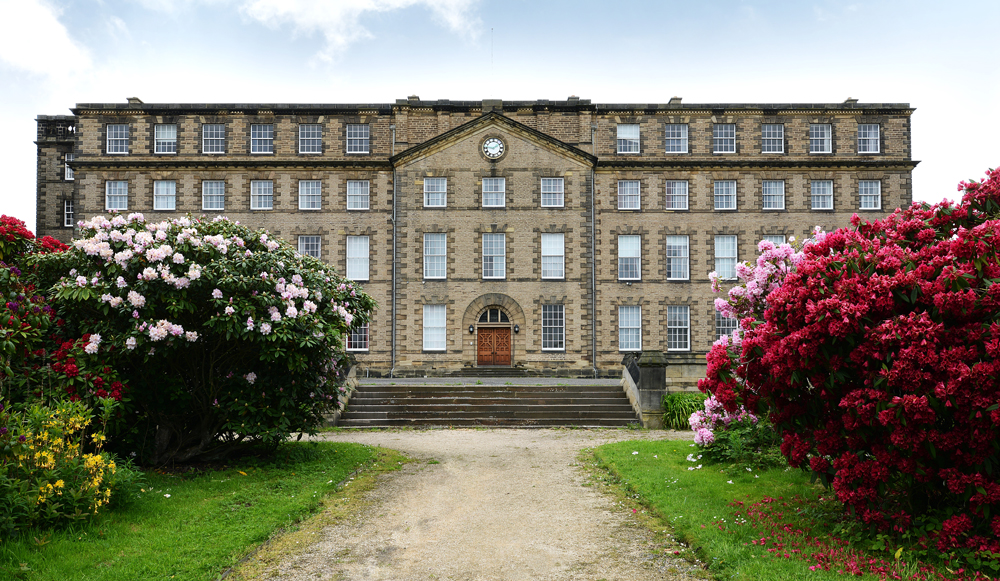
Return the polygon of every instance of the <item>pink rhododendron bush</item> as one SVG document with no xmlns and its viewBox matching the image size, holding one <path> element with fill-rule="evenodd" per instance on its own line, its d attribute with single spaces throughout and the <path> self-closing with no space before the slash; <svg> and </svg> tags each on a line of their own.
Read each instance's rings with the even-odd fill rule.
<svg viewBox="0 0 1000 581">
<path fill-rule="evenodd" d="M 81 236 L 67 252 L 43 256 L 36 260 L 42 281 L 51 286 L 52 300 L 65 324 L 88 338 L 82 348 L 87 354 L 101 354 L 126 378 L 129 389 L 125 427 L 119 436 L 151 463 L 217 458 L 254 444 L 276 445 L 298 431 L 310 431 L 337 402 L 343 390 L 344 335 L 353 326 L 367 323 L 375 301 L 319 260 L 298 254 L 287 244 L 221 217 L 214 220 L 183 218 L 153 224 L 139 214 L 97 217 L 82 224 Z"/>
<path fill-rule="evenodd" d="M 733 414 L 742 406 L 761 416 L 768 415 L 783 437 L 782 452 L 792 466 L 807 467 L 832 486 L 838 497 L 860 521 L 880 531 L 894 531 L 982 570 L 997 572 L 995 554 L 1000 552 L 1000 283 L 1000 171 L 991 171 L 985 181 L 960 184 L 965 193 L 961 203 L 917 204 L 872 223 L 852 219 L 853 227 L 820 236 L 783 261 L 770 277 L 762 275 L 755 286 L 767 302 L 759 316 L 743 309 L 739 342 L 719 341 L 708 356 L 708 375 L 699 385 Z M 732 296 L 723 306 L 737 304 Z"/>
</svg>

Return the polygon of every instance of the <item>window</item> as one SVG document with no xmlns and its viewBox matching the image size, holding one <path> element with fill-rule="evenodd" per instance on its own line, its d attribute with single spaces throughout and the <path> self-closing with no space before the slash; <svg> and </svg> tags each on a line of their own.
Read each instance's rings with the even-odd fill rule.
<svg viewBox="0 0 1000 581">
<path fill-rule="evenodd" d="M 721 312 L 716 311 L 715 316 L 716 336 L 716 340 L 724 336 L 731 336 L 734 331 L 738 328 L 738 320 L 735 318 L 725 317 Z"/>
<path fill-rule="evenodd" d="M 619 306 L 619 351 L 641 351 L 642 347 L 641 336 L 641 308 L 638 306 Z"/>
<path fill-rule="evenodd" d="M 74 160 L 74 153 L 65 153 L 64 172 L 64 179 L 68 181 L 74 180 L 74 170 L 70 167 L 69 163 Z"/>
<path fill-rule="evenodd" d="M 369 236 L 347 236 L 347 258 L 346 277 L 351 280 L 360 281 L 365 281 L 369 280 Z"/>
<path fill-rule="evenodd" d="M 202 154 L 225 154 L 225 124 L 204 124 L 202 127 Z"/>
<path fill-rule="evenodd" d="M 370 137 L 369 129 L 369 125 L 365 124 L 347 124 L 347 147 L 346 152 L 350 154 L 368 154 Z"/>
<path fill-rule="evenodd" d="M 347 210 L 368 210 L 370 207 L 370 182 L 367 180 L 348 180 L 347 185 Z"/>
<path fill-rule="evenodd" d="M 735 124 L 713 124 L 713 153 L 736 153 Z"/>
<path fill-rule="evenodd" d="M 177 124 L 157 124 L 154 128 L 154 154 L 177 154 Z"/>
<path fill-rule="evenodd" d="M 541 238 L 542 278 L 544 279 L 548 278 L 561 279 L 565 277 L 564 266 L 564 234 L 560 233 L 542 233 Z"/>
<path fill-rule="evenodd" d="M 113 210 L 124 211 L 128 209 L 128 181 L 106 181 L 106 210 L 109 211 Z"/>
<path fill-rule="evenodd" d="M 322 182 L 319 180 L 299 180 L 299 210 L 317 210 L 321 209 L 322 191 Z"/>
<path fill-rule="evenodd" d="M 784 153 L 784 124 L 762 124 L 762 130 L 761 153 Z"/>
<path fill-rule="evenodd" d="M 496 308 L 492 308 L 484 311 L 480 316 L 478 320 L 479 323 L 510 323 L 509 319 L 506 313 L 500 309 Z"/>
<path fill-rule="evenodd" d="M 768 241 L 772 242 L 776 247 L 786 243 L 786 239 L 785 235 L 781 234 L 779 235 L 764 235 L 762 239 Z"/>
<path fill-rule="evenodd" d="M 639 280 L 641 277 L 640 260 L 640 236 L 636 235 L 620 235 L 618 238 L 618 280 Z"/>
<path fill-rule="evenodd" d="M 304 154 L 315 154 L 322 153 L 322 134 L 321 125 L 317 124 L 299 124 L 299 153 Z"/>
<path fill-rule="evenodd" d="M 880 149 L 879 128 L 879 124 L 858 124 L 858 143 L 857 150 L 859 154 L 866 153 L 879 153 Z"/>
<path fill-rule="evenodd" d="M 833 210 L 833 184 L 832 180 L 811 180 L 811 208 L 814 210 Z"/>
<path fill-rule="evenodd" d="M 564 204 L 564 178 L 541 178 L 541 207 L 562 207 Z"/>
<path fill-rule="evenodd" d="M 298 253 L 304 255 L 319 259 L 321 255 L 321 236 L 313 235 L 300 235 L 298 238 Z"/>
<path fill-rule="evenodd" d="M 441 279 L 446 278 L 446 241 L 447 235 L 444 233 L 424 233 L 424 279 Z"/>
<path fill-rule="evenodd" d="M 715 237 L 715 269 L 719 278 L 725 280 L 731 280 L 736 279 L 737 241 L 737 237 L 733 235 L 720 235 Z"/>
<path fill-rule="evenodd" d="M 718 180 L 714 182 L 714 204 L 715 210 L 732 210 L 736 209 L 736 180 Z"/>
<path fill-rule="evenodd" d="M 667 351 L 686 351 L 690 349 L 690 343 L 689 332 L 690 328 L 689 321 L 689 306 L 667 306 Z"/>
<path fill-rule="evenodd" d="M 617 153 L 622 154 L 635 154 L 639 153 L 639 124 L 617 124 Z"/>
<path fill-rule="evenodd" d="M 688 153 L 688 124 L 665 124 L 665 153 Z"/>
<path fill-rule="evenodd" d="M 809 131 L 809 154 L 824 153 L 832 153 L 832 124 L 811 124 Z"/>
<path fill-rule="evenodd" d="M 860 209 L 871 209 L 876 210 L 881 209 L 881 182 L 877 180 L 859 180 Z"/>
<path fill-rule="evenodd" d="M 271 210 L 273 207 L 273 182 L 270 180 L 251 180 L 251 210 Z"/>
<path fill-rule="evenodd" d="M 446 202 L 447 178 L 424 178 L 424 207 L 446 207 Z"/>
<path fill-rule="evenodd" d="M 669 210 L 688 210 L 688 182 L 684 180 L 669 180 L 665 182 L 666 184 L 666 195 L 665 208 Z"/>
<path fill-rule="evenodd" d="M 251 154 L 272 154 L 274 151 L 273 147 L 274 135 L 272 124 L 251 124 Z"/>
<path fill-rule="evenodd" d="M 640 191 L 639 186 L 640 184 L 638 180 L 620 180 L 618 183 L 618 209 L 635 210 L 640 209 Z"/>
<path fill-rule="evenodd" d="M 483 207 L 505 207 L 505 178 L 501 177 L 499 178 L 483 178 L 482 185 Z"/>
<path fill-rule="evenodd" d="M 202 182 L 202 210 L 208 210 L 223 211 L 225 208 L 225 182 L 221 180 L 206 180 Z"/>
<path fill-rule="evenodd" d="M 668 280 L 687 280 L 689 277 L 689 237 L 685 235 L 671 235 L 666 237 L 666 271 Z"/>
<path fill-rule="evenodd" d="M 107 127 L 107 137 L 106 152 L 109 154 L 128 154 L 129 146 L 129 124 L 109 124 Z"/>
<path fill-rule="evenodd" d="M 483 278 L 505 278 L 505 234 L 483 233 Z"/>
<path fill-rule="evenodd" d="M 347 339 L 347 351 L 369 351 L 369 322 L 350 328 Z"/>
<path fill-rule="evenodd" d="M 64 227 L 71 227 L 75 226 L 74 202 L 71 200 L 64 200 L 63 209 L 63 215 L 64 219 L 63 221 Z"/>
<path fill-rule="evenodd" d="M 764 180 L 762 183 L 762 198 L 764 210 L 783 210 L 785 206 L 784 188 L 785 184 L 783 180 Z"/>
<path fill-rule="evenodd" d="M 558 305 L 542 305 L 542 350 L 565 350 L 564 309 L 564 305 L 560 304 Z"/>
<path fill-rule="evenodd" d="M 154 190 L 154 210 L 175 210 L 176 200 L 176 182 L 171 180 L 158 180 L 153 182 Z"/>
<path fill-rule="evenodd" d="M 423 310 L 423 350 L 440 350 L 442 351 L 446 349 L 446 328 L 445 330 L 446 316 L 445 305 L 424 305 Z"/>
</svg>

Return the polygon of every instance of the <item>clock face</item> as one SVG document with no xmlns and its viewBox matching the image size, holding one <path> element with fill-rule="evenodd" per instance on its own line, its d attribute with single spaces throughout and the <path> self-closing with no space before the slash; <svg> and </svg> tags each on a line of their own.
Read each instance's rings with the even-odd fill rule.
<svg viewBox="0 0 1000 581">
<path fill-rule="evenodd" d="M 483 152 L 488 158 L 497 159 L 503 155 L 505 148 L 504 142 L 501 139 L 493 137 L 486 140 L 483 144 Z"/>
</svg>

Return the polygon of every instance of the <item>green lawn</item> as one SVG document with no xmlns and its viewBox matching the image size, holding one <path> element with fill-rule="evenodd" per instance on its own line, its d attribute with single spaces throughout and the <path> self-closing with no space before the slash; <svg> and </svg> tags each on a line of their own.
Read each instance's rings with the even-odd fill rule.
<svg viewBox="0 0 1000 581">
<path fill-rule="evenodd" d="M 323 498 L 335 493 L 338 485 L 361 467 L 377 467 L 382 451 L 362 445 L 341 443 L 290 443 L 282 446 L 273 460 L 248 459 L 232 463 L 225 468 L 193 474 L 147 473 L 148 485 L 140 500 L 127 508 L 108 513 L 87 524 L 56 532 L 32 532 L 17 540 L 0 542 L 0 579 L 69 581 L 84 580 L 130 581 L 168 579 L 201 581 L 215 579 L 281 530 L 289 528 L 324 506 Z"/>
</svg>

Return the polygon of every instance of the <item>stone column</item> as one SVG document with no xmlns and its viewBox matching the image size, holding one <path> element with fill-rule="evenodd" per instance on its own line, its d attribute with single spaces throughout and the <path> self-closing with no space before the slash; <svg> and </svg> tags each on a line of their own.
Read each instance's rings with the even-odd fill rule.
<svg viewBox="0 0 1000 581">
<path fill-rule="evenodd" d="M 663 418 L 662 399 L 666 392 L 666 369 L 668 362 L 665 354 L 661 351 L 643 351 L 637 361 L 640 372 L 640 378 L 637 386 L 643 427 L 663 429 Z"/>
</svg>

